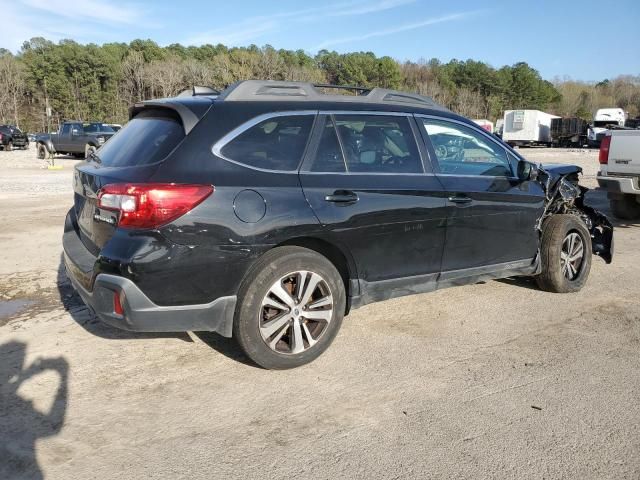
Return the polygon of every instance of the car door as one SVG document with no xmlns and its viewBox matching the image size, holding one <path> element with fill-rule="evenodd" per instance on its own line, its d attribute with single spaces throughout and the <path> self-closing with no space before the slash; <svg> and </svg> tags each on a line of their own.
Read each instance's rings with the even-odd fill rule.
<svg viewBox="0 0 640 480">
<path fill-rule="evenodd" d="M 311 142 L 300 172 L 300 179 L 305 196 L 319 220 L 334 241 L 351 253 L 362 284 L 374 298 L 379 299 L 417 291 L 426 291 L 433 285 L 440 269 L 445 230 L 445 203 L 439 181 L 429 172 L 425 173 L 423 162 L 427 150 L 415 140 L 419 133 L 411 115 L 372 112 L 350 113 L 329 113 L 319 115 Z M 393 282 L 394 279 L 409 279 L 404 282 Z"/>
<path fill-rule="evenodd" d="M 60 152 L 70 152 L 72 137 L 72 132 L 73 124 L 67 123 L 62 125 L 62 127 L 58 136 L 56 150 Z"/>
<path fill-rule="evenodd" d="M 538 232 L 535 225 L 543 210 L 544 195 L 541 185 L 535 181 L 521 180 L 516 177 L 517 157 L 501 144 L 479 128 L 456 120 L 420 115 L 417 119 L 424 135 L 436 175 L 442 184 L 447 202 L 447 232 L 442 264 L 442 272 L 450 272 L 476 268 L 487 269 L 513 268 L 513 262 L 525 264 L 533 262 L 538 248 Z M 444 280 L 449 276 L 443 273 Z"/>
</svg>

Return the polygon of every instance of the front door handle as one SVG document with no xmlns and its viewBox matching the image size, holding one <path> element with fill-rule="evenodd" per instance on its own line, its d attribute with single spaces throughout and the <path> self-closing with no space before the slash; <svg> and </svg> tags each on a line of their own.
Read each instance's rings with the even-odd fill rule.
<svg viewBox="0 0 640 480">
<path fill-rule="evenodd" d="M 345 190 L 336 190 L 333 194 L 325 196 L 325 201 L 341 204 L 349 204 L 357 202 L 359 198 L 356 193 L 351 191 Z"/>
<path fill-rule="evenodd" d="M 453 203 L 460 204 L 468 204 L 472 202 L 472 198 L 465 196 L 449 196 L 448 201 Z"/>
</svg>

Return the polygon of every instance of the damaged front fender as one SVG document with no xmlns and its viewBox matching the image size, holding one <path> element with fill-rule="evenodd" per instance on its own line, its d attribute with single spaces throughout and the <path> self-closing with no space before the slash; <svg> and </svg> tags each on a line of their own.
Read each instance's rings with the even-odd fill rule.
<svg viewBox="0 0 640 480">
<path fill-rule="evenodd" d="M 605 215 L 593 208 L 584 204 L 585 194 L 589 189 L 578 184 L 579 176 L 582 171 L 580 167 L 573 165 L 539 165 L 539 171 L 538 180 L 542 185 L 545 192 L 545 205 L 542 216 L 538 220 L 536 227 L 541 234 L 543 226 L 546 219 L 555 214 L 570 214 L 578 216 L 585 224 L 592 238 L 592 250 L 594 254 L 600 256 L 608 265 L 612 260 L 614 247 L 613 232 L 613 226 Z"/>
</svg>

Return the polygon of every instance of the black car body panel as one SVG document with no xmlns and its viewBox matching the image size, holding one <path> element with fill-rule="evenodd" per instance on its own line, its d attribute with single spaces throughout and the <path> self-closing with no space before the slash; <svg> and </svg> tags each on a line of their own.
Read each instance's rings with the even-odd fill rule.
<svg viewBox="0 0 640 480">
<path fill-rule="evenodd" d="M 540 220 L 548 212 L 548 190 L 563 178 L 574 176 L 577 167 L 543 167 L 549 181 L 516 177 L 520 154 L 464 118 L 416 96 L 373 90 L 370 99 L 308 95 L 303 99 L 279 93 L 252 97 L 243 91 L 279 83 L 246 82 L 217 95 L 183 97 L 138 103 L 131 110 L 131 121 L 88 162 L 77 166 L 74 177 L 74 206 L 68 213 L 63 241 L 68 272 L 84 298 L 108 322 L 124 328 L 143 330 L 204 329 L 230 335 L 236 298 L 257 260 L 266 252 L 279 245 L 299 245 L 321 252 L 338 268 L 345 282 L 349 306 L 355 307 L 383 299 L 517 274 L 531 275 L 539 269 Z M 99 207 L 97 198 L 106 186 L 120 183 L 213 185 L 213 193 L 189 212 L 162 225 L 149 229 L 121 228 L 117 212 Z M 460 175 L 443 172 L 434 146 L 421 125 L 424 116 L 462 126 L 508 158 L 504 175 Z M 279 142 L 310 128 L 296 163 L 284 169 L 250 165 L 248 158 L 227 158 L 225 147 L 246 132 L 255 130 L 265 138 L 286 118 L 302 116 L 300 129 L 285 127 L 276 134 Z M 345 148 L 345 134 L 361 149 L 359 162 L 379 158 L 375 151 L 368 156 L 364 146 L 373 131 L 388 132 L 384 144 L 411 152 L 387 158 L 388 164 L 360 164 L 362 171 L 336 172 L 314 171 L 314 162 L 326 148 L 322 139 L 328 128 L 335 132 L 339 152 L 327 160 L 346 167 L 350 155 Z M 179 124 L 183 131 L 166 144 L 163 156 L 140 158 L 134 146 L 118 143 L 139 126 L 145 115 L 168 133 Z M 117 316 L 104 293 L 96 294 L 96 288 L 122 294 L 125 313 Z M 575 200 L 556 208 L 583 208 Z M 339 121 L 355 116 L 350 131 Z M 198 310 L 223 317 L 208 320 Z M 117 163 L 114 155 L 129 146 Z M 481 168 L 481 163 L 469 163 L 464 168 Z M 364 127 L 358 124 L 360 118 L 370 118 Z M 153 312 L 159 319 L 154 329 Z M 388 173 L 397 166 L 403 171 Z M 169 133 L 154 138 L 170 138 Z M 376 172 L 370 165 L 381 165 Z M 126 302 L 127 294 L 136 298 Z"/>
</svg>

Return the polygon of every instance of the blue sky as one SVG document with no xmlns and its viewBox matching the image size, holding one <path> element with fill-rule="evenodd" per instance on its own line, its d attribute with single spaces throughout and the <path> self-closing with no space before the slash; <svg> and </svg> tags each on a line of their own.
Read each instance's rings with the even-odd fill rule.
<svg viewBox="0 0 640 480">
<path fill-rule="evenodd" d="M 24 40 L 34 36 L 43 36 L 53 41 L 68 37 L 83 43 L 128 42 L 136 38 L 150 38 L 162 45 L 181 43 L 187 45 L 219 42 L 229 45 L 270 44 L 277 48 L 303 49 L 313 54 L 322 48 L 339 51 L 372 51 L 379 55 L 389 55 L 401 61 L 437 57 L 444 61 L 470 58 L 487 62 L 496 67 L 525 60 L 547 79 L 568 76 L 579 80 L 595 81 L 623 74 L 640 75 L 640 0 L 592 1 L 535 0 L 524 2 L 513 1 L 339 0 L 308 2 L 288 0 L 273 2 L 255 0 L 215 1 L 160 0 L 151 2 L 119 0 L 0 0 L 0 46 L 16 52 Z"/>
</svg>

